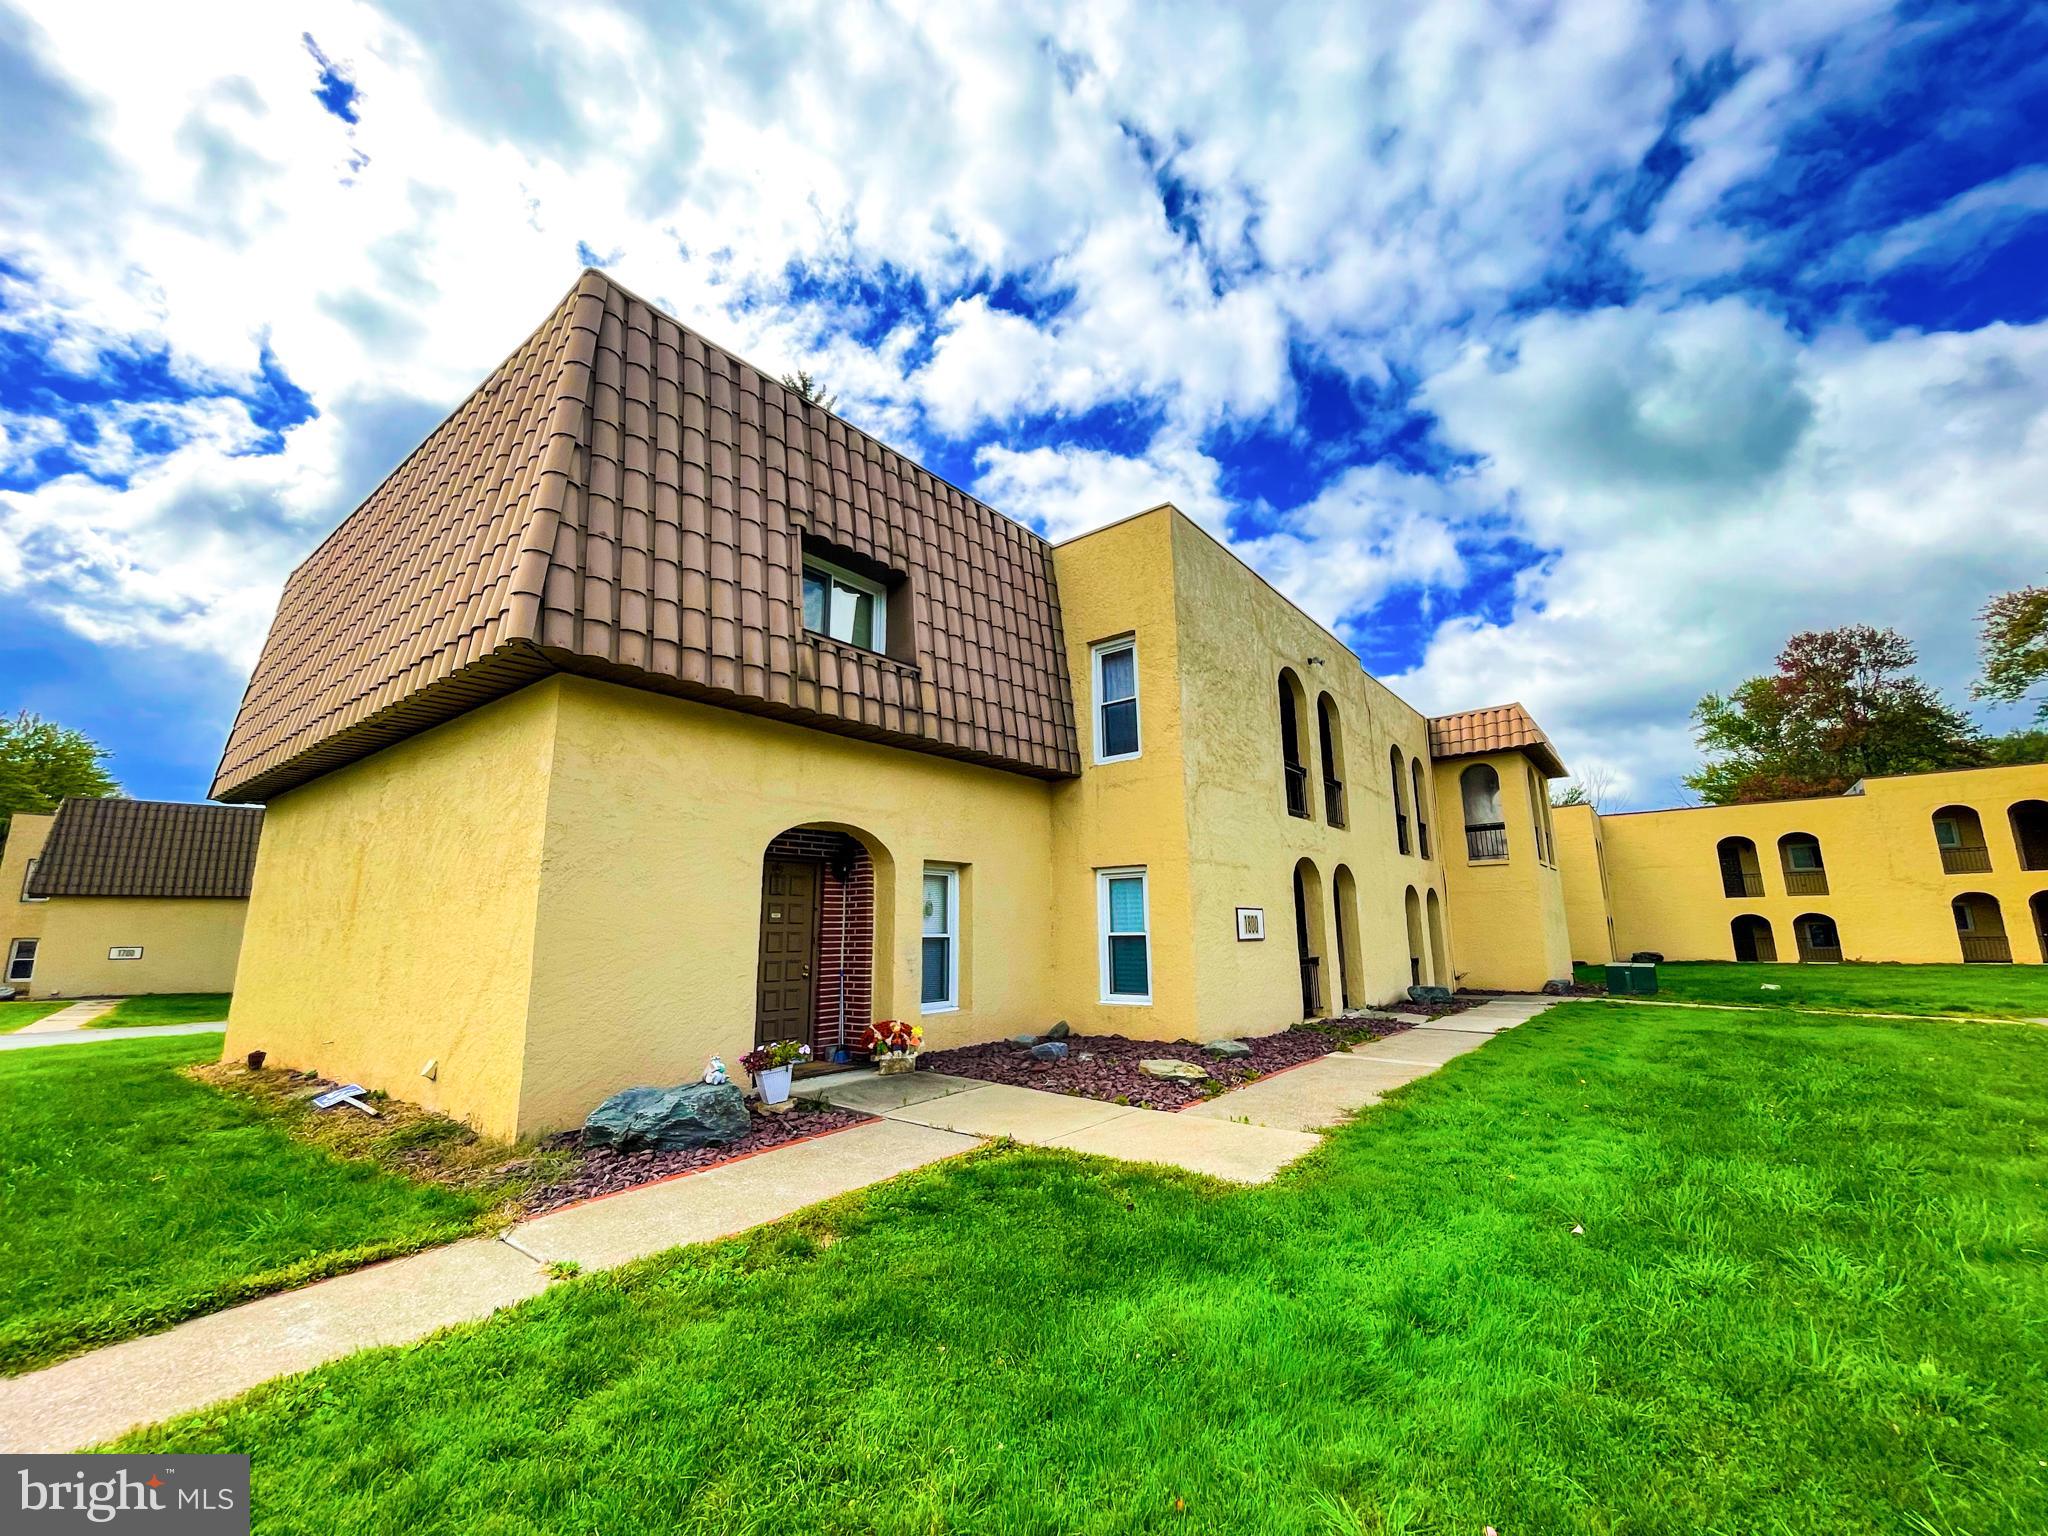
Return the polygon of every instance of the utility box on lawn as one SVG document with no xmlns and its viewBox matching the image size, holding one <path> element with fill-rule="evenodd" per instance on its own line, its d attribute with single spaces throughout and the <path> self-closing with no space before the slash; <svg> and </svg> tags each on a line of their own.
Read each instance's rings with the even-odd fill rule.
<svg viewBox="0 0 2048 1536">
<path fill-rule="evenodd" d="M 1654 996 L 1658 990 L 1656 967 L 1650 963 L 1616 963 L 1606 966 L 1606 982 L 1609 995 Z"/>
</svg>

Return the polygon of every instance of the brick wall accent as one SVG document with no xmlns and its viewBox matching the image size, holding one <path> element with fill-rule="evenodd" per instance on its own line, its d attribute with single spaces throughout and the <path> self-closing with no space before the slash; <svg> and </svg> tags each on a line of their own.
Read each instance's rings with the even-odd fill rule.
<svg viewBox="0 0 2048 1536">
<path fill-rule="evenodd" d="M 813 1052 L 823 1060 L 838 1045 L 843 981 L 845 1036 L 849 1049 L 854 1049 L 860 1030 L 873 1019 L 874 911 L 874 873 L 871 859 L 857 839 L 832 831 L 800 828 L 785 832 L 771 842 L 763 858 L 819 860 L 822 864 L 817 950 L 813 964 Z M 845 865 L 848 852 L 853 856 L 850 871 L 843 880 L 834 868 Z"/>
</svg>

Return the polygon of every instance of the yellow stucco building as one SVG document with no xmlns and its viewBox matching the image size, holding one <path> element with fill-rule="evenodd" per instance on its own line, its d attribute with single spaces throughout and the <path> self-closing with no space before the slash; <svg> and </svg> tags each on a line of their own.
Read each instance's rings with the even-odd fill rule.
<svg viewBox="0 0 2048 1536">
<path fill-rule="evenodd" d="M 1652 951 L 1674 960 L 1729 960 L 2041 963 L 2048 959 L 2048 764 L 1866 778 L 1841 796 L 1601 816 L 1584 806 L 1557 809 L 1572 955 L 1583 962 Z"/>
<path fill-rule="evenodd" d="M 112 798 L 65 800 L 54 815 L 15 814 L 0 862 L 0 895 L 7 909 L 5 984 L 32 998 L 53 998 L 227 992 L 234 986 L 249 888 L 263 817 L 258 809 Z"/>
<path fill-rule="evenodd" d="M 214 794 L 267 805 L 226 1048 L 353 1079 L 512 1135 L 569 1125 L 619 1087 L 684 1080 L 764 1039 L 799 1038 L 830 1052 L 877 1018 L 916 1019 L 936 1047 L 1046 1028 L 1204 1040 L 1280 1029 L 1305 1017 L 1389 1001 L 1414 984 L 1533 987 L 1569 971 L 1565 918 L 1544 782 L 1563 766 L 1518 706 L 1429 721 L 1193 521 L 1164 505 L 1055 547 L 591 272 L 534 334 L 293 574 L 225 752 Z"/>
</svg>

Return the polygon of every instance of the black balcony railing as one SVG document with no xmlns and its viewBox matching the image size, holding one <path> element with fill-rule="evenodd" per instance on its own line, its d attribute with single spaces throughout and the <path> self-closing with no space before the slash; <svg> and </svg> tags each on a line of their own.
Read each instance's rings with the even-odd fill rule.
<svg viewBox="0 0 2048 1536">
<path fill-rule="evenodd" d="M 1397 849 L 1400 854 L 1407 855 L 1410 851 L 1410 845 L 1408 827 L 1408 818 L 1405 813 L 1397 811 L 1395 817 L 1397 837 Z"/>
<path fill-rule="evenodd" d="M 1992 866 L 1988 846 L 1942 846 L 1941 855 L 1944 872 L 1953 874 L 1990 872 Z"/>
<path fill-rule="evenodd" d="M 1472 861 L 1492 861 L 1505 860 L 1508 856 L 1508 847 L 1504 822 L 1491 824 L 1467 824 L 1466 829 L 1468 859 Z"/>
<path fill-rule="evenodd" d="M 1765 895 L 1761 873 L 1723 869 L 1724 895 L 1730 898 L 1759 898 Z"/>
<path fill-rule="evenodd" d="M 1289 762 L 1285 766 L 1286 795 L 1288 815 L 1305 819 L 1310 818 L 1308 780 L 1308 774 L 1305 766 Z"/>
<path fill-rule="evenodd" d="M 1303 1010 L 1303 1018 L 1316 1018 L 1323 1014 L 1320 986 L 1319 957 L 1305 956 L 1300 958 L 1300 968 Z"/>
<path fill-rule="evenodd" d="M 2012 954 L 2009 939 L 2005 934 L 1991 935 L 1959 934 L 1963 958 L 1966 963 L 2012 963 Z"/>
<path fill-rule="evenodd" d="M 1788 869 L 1784 873 L 1785 887 L 1788 895 L 1829 895 L 1828 879 L 1825 870 L 1815 869 Z"/>
<path fill-rule="evenodd" d="M 1323 781 L 1325 816 L 1329 825 L 1340 828 L 1346 826 L 1346 819 L 1343 783 L 1326 777 Z"/>
<path fill-rule="evenodd" d="M 1839 945 L 1827 946 L 1801 942 L 1799 949 L 1799 957 L 1802 962 L 1817 963 L 1841 963 L 1843 959 L 1843 952 Z"/>
</svg>

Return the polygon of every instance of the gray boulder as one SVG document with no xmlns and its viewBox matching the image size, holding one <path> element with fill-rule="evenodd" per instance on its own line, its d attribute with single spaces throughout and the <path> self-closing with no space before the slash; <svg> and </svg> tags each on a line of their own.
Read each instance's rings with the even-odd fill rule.
<svg viewBox="0 0 2048 1536">
<path fill-rule="evenodd" d="M 1546 995 L 1558 996 L 1569 995 L 1573 992 L 1575 984 L 1572 980 L 1559 978 L 1546 981 L 1541 988 L 1542 993 Z"/>
<path fill-rule="evenodd" d="M 630 1088 L 608 1098 L 588 1115 L 585 1124 L 586 1144 L 625 1150 L 682 1150 L 727 1143 L 743 1137 L 751 1126 L 742 1091 L 737 1085 L 693 1083 L 667 1089 L 649 1086 Z"/>
<path fill-rule="evenodd" d="M 1063 1019 L 1054 1023 L 1046 1032 L 1046 1039 L 1053 1041 L 1065 1040 L 1071 1032 L 1068 1022 Z"/>
<path fill-rule="evenodd" d="M 1202 1048 L 1208 1055 L 1223 1059 L 1242 1059 L 1252 1055 L 1252 1048 L 1240 1040 L 1224 1039 L 1209 1042 Z"/>
<path fill-rule="evenodd" d="M 1068 1056 L 1068 1046 L 1062 1041 L 1050 1040 L 1031 1047 L 1030 1054 L 1037 1059 L 1049 1061 L 1062 1060 Z"/>
<path fill-rule="evenodd" d="M 1410 1001 L 1422 1004 L 1446 1004 L 1453 1001 L 1453 995 L 1448 988 L 1418 985 L 1407 988 L 1407 995 Z"/>
<path fill-rule="evenodd" d="M 1146 1075 L 1163 1080 L 1194 1081 L 1207 1080 L 1209 1075 L 1200 1065 L 1172 1058 L 1142 1059 L 1138 1064 L 1140 1071 Z"/>
<path fill-rule="evenodd" d="M 1036 1034 L 1028 1033 L 1021 1033 L 1010 1037 L 1011 1043 L 1025 1047 L 1030 1047 L 1039 1043 L 1039 1038 Z"/>
</svg>

